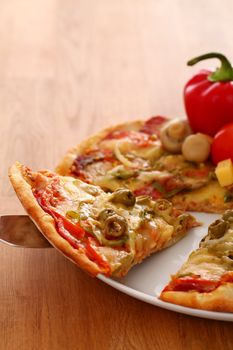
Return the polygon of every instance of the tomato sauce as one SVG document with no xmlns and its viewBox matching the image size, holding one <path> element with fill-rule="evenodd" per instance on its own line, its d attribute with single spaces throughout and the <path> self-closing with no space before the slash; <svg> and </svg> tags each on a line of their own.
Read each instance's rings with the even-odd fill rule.
<svg viewBox="0 0 233 350">
<path fill-rule="evenodd" d="M 163 194 L 156 189 L 152 187 L 154 186 L 152 185 L 148 185 L 134 191 L 134 195 L 137 196 L 145 195 L 149 196 L 153 199 L 157 199 L 162 198 L 162 196 Z"/>
<path fill-rule="evenodd" d="M 109 276 L 111 272 L 110 266 L 107 260 L 102 256 L 98 253 L 95 247 L 99 246 L 98 242 L 91 234 L 87 232 L 82 228 L 78 222 L 74 223 L 67 219 L 67 218 L 56 211 L 56 207 L 54 207 L 54 201 L 53 197 L 56 197 L 60 202 L 64 200 L 62 196 L 58 199 L 60 191 L 59 190 L 59 179 L 55 177 L 49 185 L 44 189 L 34 190 L 34 195 L 42 209 L 47 213 L 53 217 L 57 231 L 73 248 L 83 251 L 89 259 L 97 264 L 105 275 Z"/>
<path fill-rule="evenodd" d="M 185 292 L 192 291 L 196 291 L 200 293 L 209 292 L 213 291 L 215 289 L 219 286 L 220 282 L 218 281 L 200 279 L 192 278 L 179 278 L 172 280 L 167 287 L 165 287 L 163 291 L 181 291 Z"/>
<path fill-rule="evenodd" d="M 163 124 L 169 120 L 168 118 L 161 116 L 156 116 L 152 117 L 144 123 L 144 125 L 141 129 L 140 131 L 150 135 L 155 134 L 158 136 L 159 136 L 160 132 L 160 130 Z"/>
<path fill-rule="evenodd" d="M 79 178 L 84 181 L 89 183 L 90 181 L 89 177 L 85 169 L 87 166 L 92 164 L 96 162 L 102 162 L 100 161 L 110 162 L 112 163 L 117 161 L 117 160 L 112 151 L 107 149 L 105 150 L 95 150 L 89 151 L 84 154 L 84 155 L 77 156 L 72 165 L 71 172 L 71 173 Z"/>
<path fill-rule="evenodd" d="M 103 139 L 107 140 L 111 140 L 114 139 L 119 140 L 125 138 L 129 138 L 131 142 L 141 147 L 147 147 L 150 141 L 150 139 L 149 135 L 146 135 L 146 134 L 139 131 L 130 130 L 126 131 L 122 130 L 115 130 L 111 132 Z"/>
<path fill-rule="evenodd" d="M 195 179 L 195 177 L 200 178 L 207 177 L 209 175 L 210 169 L 207 167 L 206 167 L 202 169 L 189 169 L 183 172 L 184 176 L 190 177 L 194 177 Z"/>
<path fill-rule="evenodd" d="M 179 278 L 174 279 L 164 288 L 163 292 L 170 291 L 181 291 L 185 292 L 192 291 L 196 291 L 200 293 L 208 293 L 213 291 L 221 285 L 228 282 L 233 283 L 233 272 L 227 272 L 218 280 L 209 280 L 198 278 L 193 277 Z"/>
</svg>

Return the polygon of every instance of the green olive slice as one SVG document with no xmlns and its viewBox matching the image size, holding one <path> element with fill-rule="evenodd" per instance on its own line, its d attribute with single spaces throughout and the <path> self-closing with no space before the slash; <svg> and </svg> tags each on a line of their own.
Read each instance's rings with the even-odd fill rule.
<svg viewBox="0 0 233 350">
<path fill-rule="evenodd" d="M 214 239 L 222 237 L 225 233 L 228 227 L 228 223 L 225 221 L 221 219 L 217 220 L 209 226 L 208 233 L 210 239 Z"/>
<path fill-rule="evenodd" d="M 163 214 L 170 215 L 172 211 L 173 207 L 172 203 L 165 199 L 159 199 L 155 201 L 154 207 L 154 211 L 158 214 Z"/>
<path fill-rule="evenodd" d="M 127 232 L 127 228 L 128 228 L 127 222 L 125 218 L 119 215 L 115 214 L 116 215 L 109 216 L 105 221 L 103 231 L 105 238 L 106 236 L 115 237 L 119 237 L 123 235 Z"/>
<path fill-rule="evenodd" d="M 113 193 L 111 198 L 111 202 L 119 204 L 122 204 L 128 207 L 133 206 L 135 206 L 134 205 L 136 201 L 135 197 L 131 191 L 127 189 L 119 189 Z"/>
</svg>

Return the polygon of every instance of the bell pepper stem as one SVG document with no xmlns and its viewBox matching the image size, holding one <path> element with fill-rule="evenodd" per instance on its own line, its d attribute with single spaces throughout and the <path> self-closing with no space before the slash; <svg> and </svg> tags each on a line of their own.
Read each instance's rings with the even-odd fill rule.
<svg viewBox="0 0 233 350">
<path fill-rule="evenodd" d="M 192 59 L 187 62 L 187 65 L 191 66 L 203 60 L 209 59 L 212 58 L 216 58 L 220 60 L 221 64 L 222 65 L 218 68 L 208 76 L 208 80 L 213 82 L 217 82 L 218 81 L 223 82 L 232 81 L 233 79 L 233 69 L 230 62 L 229 61 L 225 56 L 220 53 L 212 52 L 213 53 L 208 53 L 197 57 Z"/>
</svg>

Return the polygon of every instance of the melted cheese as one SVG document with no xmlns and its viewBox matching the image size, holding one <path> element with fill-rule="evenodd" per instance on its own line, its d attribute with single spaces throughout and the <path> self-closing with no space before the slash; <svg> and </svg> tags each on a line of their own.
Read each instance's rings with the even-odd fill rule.
<svg viewBox="0 0 233 350">
<path fill-rule="evenodd" d="M 97 247 L 97 251 L 107 259 L 111 266 L 111 270 L 113 275 L 117 273 L 120 269 L 122 275 L 125 274 L 132 265 L 134 257 L 134 256 L 131 252 L 127 252 L 124 250 L 113 250 L 112 248 L 108 247 Z"/>
<path fill-rule="evenodd" d="M 186 210 L 202 211 L 211 212 L 220 212 L 227 208 L 233 207 L 233 202 L 224 203 L 224 197 L 226 190 L 219 185 L 217 181 L 212 181 L 207 185 L 199 189 L 191 191 L 181 195 L 177 195 L 172 198 L 172 203 L 179 208 Z"/>
<path fill-rule="evenodd" d="M 201 279 L 219 280 L 224 273 L 228 271 L 233 271 L 233 259 L 229 258 L 228 255 L 233 254 L 233 229 L 228 229 L 224 236 L 218 239 L 209 239 L 202 243 L 200 248 L 195 251 L 189 256 L 188 260 L 181 268 L 178 272 L 177 276 L 183 276 L 192 274 L 200 276 Z"/>
<path fill-rule="evenodd" d="M 154 171 L 140 171 L 137 177 L 133 177 L 128 179 L 129 180 L 123 180 L 118 179 L 110 173 L 109 173 L 104 176 L 100 176 L 96 178 L 95 179 L 95 184 L 101 187 L 101 188 L 108 189 L 112 191 L 114 191 L 120 188 L 126 187 L 132 191 L 134 191 L 154 181 L 160 181 L 165 179 L 169 177 L 170 173 L 153 170 Z"/>
<path fill-rule="evenodd" d="M 119 158 L 119 153 L 122 155 L 127 156 L 127 154 L 131 154 L 135 157 L 142 158 L 152 162 L 159 158 L 164 153 L 160 140 L 151 141 L 151 139 L 146 146 L 147 147 L 143 147 L 139 144 L 131 140 L 130 137 L 126 137 L 119 140 L 120 139 L 108 139 L 104 140 L 99 144 L 99 148 L 102 149 L 108 149 L 113 151 L 116 155 L 119 160 L 121 161 L 121 157 Z M 146 140 L 147 139 L 147 135 L 146 134 L 145 139 Z M 142 134 L 140 134 L 143 139 Z M 124 160 L 123 163 L 124 165 Z"/>
<path fill-rule="evenodd" d="M 132 207 L 128 208 L 121 204 L 113 203 L 112 198 L 115 193 L 106 193 L 99 187 L 87 184 L 80 180 L 69 177 L 59 177 L 59 182 L 57 182 L 57 187 L 51 187 L 51 197 L 54 202 L 49 202 L 52 209 L 64 216 L 74 224 L 78 222 L 83 228 L 89 230 L 94 237 L 99 241 L 100 246 L 94 248 L 100 252 L 109 263 L 111 267 L 111 272 L 120 275 L 124 273 L 135 263 L 140 261 L 147 256 L 153 251 L 159 250 L 166 246 L 173 238 L 174 234 L 179 235 L 174 229 L 177 218 L 169 217 L 169 222 L 173 222 L 174 225 L 170 224 L 162 217 L 152 212 L 149 219 L 145 217 L 145 212 L 151 212 L 151 203 L 147 204 L 141 204 L 137 203 Z M 108 240 L 104 233 L 104 221 L 98 220 L 99 214 L 105 209 L 109 209 L 114 211 L 114 213 L 125 219 L 127 229 L 123 232 L 121 237 L 117 237 L 116 243 L 122 239 L 123 243 L 119 244 L 118 249 L 110 248 L 109 243 L 114 241 Z M 157 171 L 153 176 L 158 176 Z M 73 216 L 68 213 L 73 211 Z"/>
<path fill-rule="evenodd" d="M 121 145 L 120 142 L 117 142 L 115 145 L 114 152 L 116 157 L 124 166 L 129 167 L 133 167 L 135 166 L 133 162 L 129 161 L 123 154 L 120 148 Z"/>
</svg>

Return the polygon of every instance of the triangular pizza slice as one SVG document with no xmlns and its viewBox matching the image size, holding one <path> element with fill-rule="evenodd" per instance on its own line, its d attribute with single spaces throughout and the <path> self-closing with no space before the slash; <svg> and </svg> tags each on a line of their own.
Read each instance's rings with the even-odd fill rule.
<svg viewBox="0 0 233 350">
<path fill-rule="evenodd" d="M 209 227 L 207 236 L 203 238 L 198 249 L 192 252 L 188 259 L 179 270 L 176 275 L 172 276 L 170 283 L 163 290 L 160 297 L 164 301 L 189 307 L 209 310 L 233 312 L 233 210 L 228 210 L 223 215 L 221 219 L 217 220 L 212 224 Z"/>
<path fill-rule="evenodd" d="M 19 163 L 15 163 L 10 169 L 9 176 L 15 190 L 26 211 L 49 242 L 71 260 L 87 272 L 94 276 L 100 273 L 110 276 L 115 276 L 119 277 L 125 275 L 132 266 L 140 262 L 152 253 L 168 247 L 183 237 L 190 228 L 197 226 L 196 220 L 190 215 L 174 208 L 172 204 L 165 199 L 153 200 L 147 196 L 135 197 L 130 190 L 123 188 L 111 193 L 104 192 L 100 187 L 85 183 L 78 179 L 68 176 L 60 176 L 53 172 L 46 170 L 35 172 Z"/>
</svg>

